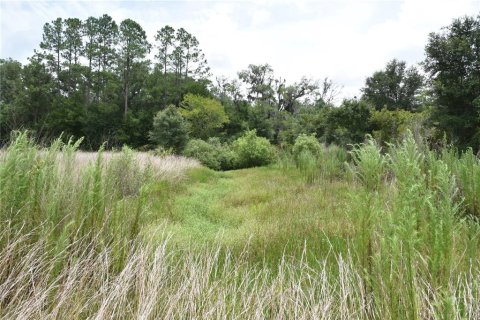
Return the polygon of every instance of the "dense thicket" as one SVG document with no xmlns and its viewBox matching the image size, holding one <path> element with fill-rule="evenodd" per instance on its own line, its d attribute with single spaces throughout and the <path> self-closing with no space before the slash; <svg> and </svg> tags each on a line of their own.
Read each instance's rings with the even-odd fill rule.
<svg viewBox="0 0 480 320">
<path fill-rule="evenodd" d="M 387 63 L 385 69 L 377 71 L 366 80 L 361 97 L 343 101 L 338 107 L 333 105 L 341 87 L 327 78 L 320 80 L 303 78 L 293 84 L 276 75 L 269 64 L 251 65 L 239 72 L 237 80 L 218 77 L 214 82 L 198 40 L 183 28 L 162 27 L 156 34 L 154 43 L 149 43 L 142 26 L 130 18 L 118 23 L 106 14 L 98 18 L 90 17 L 84 21 L 74 18 L 58 19 L 45 24 L 41 44 L 25 65 L 10 59 L 0 59 L 0 141 L 5 144 L 12 130 L 27 129 L 47 140 L 63 132 L 65 136 L 86 137 L 81 148 L 94 150 L 107 140 L 107 148 L 127 145 L 137 148 L 154 148 L 158 146 L 181 153 L 189 138 L 207 140 L 212 137 L 219 138 L 222 143 L 230 143 L 251 129 L 274 144 L 291 146 L 300 134 L 314 134 L 320 142 L 345 146 L 363 141 L 367 133 L 384 142 L 392 142 L 399 139 L 408 129 L 426 136 L 433 143 L 443 140 L 444 136 L 461 148 L 472 147 L 476 152 L 480 147 L 480 16 L 460 18 L 437 33 L 431 33 L 426 48 L 426 58 L 422 65 L 425 73 L 415 66 L 407 66 L 405 62 L 394 59 Z M 170 128 L 180 129 L 181 135 L 174 143 Z M 163 112 L 170 105 L 179 112 Z"/>
</svg>

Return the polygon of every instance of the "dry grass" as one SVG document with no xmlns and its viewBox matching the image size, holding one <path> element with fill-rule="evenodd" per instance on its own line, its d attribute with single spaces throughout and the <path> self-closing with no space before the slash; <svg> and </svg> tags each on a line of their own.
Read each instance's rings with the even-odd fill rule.
<svg viewBox="0 0 480 320">
<path fill-rule="evenodd" d="M 177 180 L 183 178 L 186 171 L 192 168 L 200 167 L 200 163 L 194 159 L 176 155 L 156 156 L 146 152 L 134 152 L 134 162 L 139 165 L 142 170 L 150 166 L 153 170 L 153 172 L 158 179 Z M 74 162 L 76 171 L 80 172 L 82 168 L 95 163 L 99 152 L 76 152 Z M 103 152 L 102 155 L 103 160 L 107 165 L 111 160 L 119 158 L 122 154 L 121 152 Z"/>
<path fill-rule="evenodd" d="M 350 257 L 336 256 L 338 273 L 331 273 L 324 262 L 320 261 L 315 269 L 300 260 L 290 260 L 285 257 L 275 270 L 251 264 L 242 259 L 242 255 L 236 257 L 215 247 L 201 251 L 176 252 L 167 249 L 167 240 L 153 247 L 145 244 L 134 246 L 128 254 L 124 267 L 115 274 L 111 273 L 111 252 L 108 248 L 100 252 L 85 250 L 72 253 L 67 250 L 52 257 L 41 241 L 27 246 L 26 235 L 11 241 L 0 253 L 0 266 L 2 282 L 0 286 L 0 317 L 7 319 L 368 319 L 384 319 L 393 317 L 386 307 L 388 300 L 376 301 L 377 305 L 373 308 L 371 296 L 366 293 L 364 279 Z M 480 272 L 473 269 L 470 273 L 453 275 L 444 291 L 434 290 L 422 277 L 415 280 L 415 288 L 418 294 L 419 315 L 424 319 L 437 319 L 443 311 L 440 305 L 445 293 L 451 296 L 451 319 L 480 319 L 479 288 Z M 68 260 L 53 278 L 52 273 L 60 259 Z M 10 262 L 15 254 L 24 254 L 21 262 L 12 266 Z M 387 293 L 386 284 L 378 284 Z"/>
<path fill-rule="evenodd" d="M 156 156 L 147 152 L 135 152 L 134 157 L 135 163 L 139 165 L 142 170 L 150 166 L 153 170 L 154 175 L 160 179 L 175 180 L 183 178 L 185 173 L 188 169 L 200 167 L 202 165 L 195 159 L 174 155 Z M 98 152 L 92 152 L 76 151 L 74 157 L 74 173 L 78 174 L 84 168 L 95 163 L 98 156 Z M 123 152 L 110 152 L 102 152 L 103 161 L 107 164 L 113 159 L 115 159 L 121 156 Z M 0 149 L 0 162 L 2 162 L 6 154 L 5 150 Z M 59 153 L 59 161 L 65 158 L 64 153 Z"/>
</svg>

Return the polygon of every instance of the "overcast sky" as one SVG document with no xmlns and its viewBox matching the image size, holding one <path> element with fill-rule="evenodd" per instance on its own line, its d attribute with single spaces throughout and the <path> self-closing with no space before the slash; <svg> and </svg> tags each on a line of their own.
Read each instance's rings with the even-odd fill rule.
<svg viewBox="0 0 480 320">
<path fill-rule="evenodd" d="M 274 68 L 276 75 L 286 78 L 288 82 L 297 81 L 303 76 L 319 79 L 327 77 L 344 86 L 343 97 L 351 97 L 358 94 L 367 76 L 380 69 L 393 57 L 415 64 L 423 60 L 428 34 L 450 24 L 452 19 L 466 15 L 477 15 L 480 11 L 480 0 L 382 0 L 356 1 L 352 0 L 282 1 L 265 0 L 255 1 L 34 1 L 1 1 L 1 26 L 0 58 L 10 57 L 25 63 L 41 41 L 43 24 L 56 18 L 76 17 L 82 19 L 107 13 L 119 23 L 126 18 L 134 19 L 144 27 L 151 42 L 157 30 L 167 24 L 177 27 L 182 27 L 197 37 L 215 76 L 222 75 L 232 78 L 241 70 L 252 64 L 269 63 Z"/>
</svg>

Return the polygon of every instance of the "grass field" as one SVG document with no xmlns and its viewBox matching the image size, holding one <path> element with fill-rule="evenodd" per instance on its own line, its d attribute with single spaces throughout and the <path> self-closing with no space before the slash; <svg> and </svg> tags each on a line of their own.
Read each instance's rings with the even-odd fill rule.
<svg viewBox="0 0 480 320">
<path fill-rule="evenodd" d="M 0 317 L 21 319 L 104 319 L 109 318 L 170 319 L 480 319 L 480 240 L 479 207 L 480 195 L 480 161 L 470 151 L 459 155 L 448 148 L 435 154 L 408 136 L 403 143 L 384 153 L 371 141 L 354 149 L 347 165 L 326 148 L 321 158 L 311 160 L 308 168 L 299 167 L 287 156 L 273 166 L 222 172 L 217 172 L 201 167 L 194 161 L 182 158 L 159 158 L 125 149 L 120 153 L 79 154 L 75 144 L 54 143 L 49 149 L 40 149 L 24 135 L 20 135 L 0 157 L 2 231 L 0 235 Z"/>
</svg>

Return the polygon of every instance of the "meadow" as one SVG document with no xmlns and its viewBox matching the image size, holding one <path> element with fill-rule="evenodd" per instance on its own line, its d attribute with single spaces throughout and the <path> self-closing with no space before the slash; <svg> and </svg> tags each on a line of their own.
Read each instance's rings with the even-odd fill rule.
<svg viewBox="0 0 480 320">
<path fill-rule="evenodd" d="M 10 319 L 344 319 L 480 319 L 480 160 L 470 149 L 462 153 L 447 145 L 434 151 L 410 134 L 397 144 L 381 147 L 372 139 L 352 147 L 349 152 L 334 146 L 323 147 L 318 157 L 305 154 L 295 160 L 288 152 L 282 152 L 275 163 L 268 166 L 220 172 L 203 167 L 197 161 L 177 156 L 156 156 L 125 148 L 118 152 L 85 153 L 77 150 L 81 141 L 62 142 L 57 140 L 47 147 L 40 147 L 24 133 L 19 133 L 0 155 L 0 317 Z"/>
</svg>

